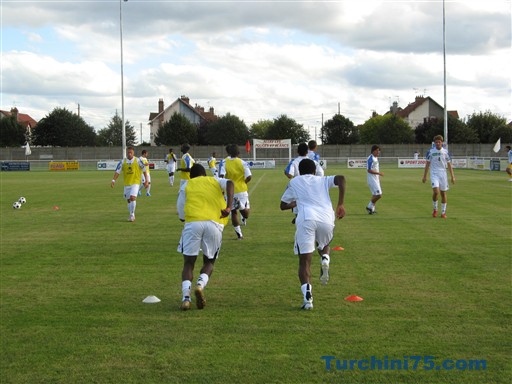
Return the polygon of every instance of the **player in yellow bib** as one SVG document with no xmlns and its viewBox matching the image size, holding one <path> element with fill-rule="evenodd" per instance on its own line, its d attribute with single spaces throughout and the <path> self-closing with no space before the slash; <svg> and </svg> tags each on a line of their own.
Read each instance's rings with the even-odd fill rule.
<svg viewBox="0 0 512 384">
<path fill-rule="evenodd" d="M 203 253 L 203 264 L 194 290 L 197 308 L 202 309 L 206 302 L 204 294 L 204 290 L 212 274 L 215 261 L 219 255 L 222 239 L 222 233 L 230 212 L 233 201 L 234 185 L 231 180 L 207 177 L 204 167 L 199 164 L 194 164 L 190 171 L 190 179 L 180 189 L 177 206 L 180 220 L 185 222 L 177 250 L 184 255 L 184 263 L 182 273 L 182 303 L 180 309 L 185 310 L 190 310 L 193 273 L 195 263 L 201 249 Z M 227 202 L 224 197 L 223 189 L 226 193 Z"/>
<path fill-rule="evenodd" d="M 231 144 L 226 146 L 226 150 L 229 156 L 221 162 L 219 174 L 221 178 L 224 177 L 233 181 L 235 190 L 234 200 L 231 214 L 232 224 L 239 240 L 244 238 L 240 226 L 240 222 L 245 225 L 250 213 L 250 206 L 247 183 L 252 179 L 252 174 L 248 164 L 243 160 L 239 158 L 239 150 L 237 144 Z M 238 216 L 238 211 L 240 211 L 241 221 Z"/>
<path fill-rule="evenodd" d="M 174 173 L 176 168 L 176 164 L 178 160 L 173 152 L 173 148 L 169 149 L 169 154 L 165 157 L 164 161 L 167 165 L 167 169 L 169 177 L 169 182 L 171 187 L 173 186 L 174 182 Z"/>
<path fill-rule="evenodd" d="M 208 158 L 207 163 L 208 161 L 208 166 L 214 177 L 217 177 L 218 175 L 218 170 L 216 164 L 216 152 L 213 152 L 211 157 Z"/>
<path fill-rule="evenodd" d="M 123 196 L 128 201 L 129 221 L 135 221 L 135 216 L 136 200 L 140 186 L 142 175 L 143 173 L 145 177 L 144 187 L 147 188 L 149 184 L 148 182 L 149 178 L 148 171 L 140 159 L 134 156 L 134 147 L 127 147 L 127 157 L 119 162 L 117 166 L 111 183 L 111 187 L 114 188 L 116 181 L 121 173 L 123 174 L 124 186 Z"/>
<path fill-rule="evenodd" d="M 195 162 L 191 155 L 187 152 L 191 149 L 189 144 L 182 144 L 181 148 L 181 152 L 183 153 L 180 164 L 180 168 L 176 170 L 181 171 L 181 175 L 180 188 L 186 181 L 190 180 L 190 171 Z"/>
<path fill-rule="evenodd" d="M 147 177 L 148 182 L 148 186 L 146 189 L 146 196 L 151 196 L 150 190 L 151 188 L 151 176 L 150 172 L 149 161 L 147 157 L 148 155 L 148 151 L 144 149 L 141 153 L 140 159 L 146 168 L 148 175 L 148 179 Z M 141 186 L 138 194 L 141 195 L 140 189 L 141 189 L 144 184 L 146 179 L 143 173 L 142 175 L 141 182 Z"/>
</svg>

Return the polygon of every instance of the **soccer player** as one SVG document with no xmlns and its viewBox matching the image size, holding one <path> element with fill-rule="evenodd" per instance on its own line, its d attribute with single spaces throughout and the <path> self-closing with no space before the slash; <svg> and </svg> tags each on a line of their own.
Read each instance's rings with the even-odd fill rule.
<svg viewBox="0 0 512 384">
<path fill-rule="evenodd" d="M 164 162 L 167 163 L 167 169 L 169 177 L 169 182 L 171 187 L 173 186 L 174 182 L 174 175 L 177 161 L 178 161 L 174 153 L 172 148 L 169 149 L 169 154 L 165 157 Z"/>
<path fill-rule="evenodd" d="M 190 149 L 190 145 L 185 143 L 181 147 L 181 151 L 183 154 L 181 159 L 180 168 L 176 169 L 181 172 L 181 176 L 180 187 L 190 179 L 190 171 L 195 162 L 191 155 L 188 153 Z"/>
<path fill-rule="evenodd" d="M 345 216 L 344 199 L 346 182 L 345 177 L 340 175 L 319 177 L 315 176 L 316 168 L 315 162 L 310 159 L 304 159 L 299 164 L 300 176 L 291 179 L 281 198 L 280 209 L 285 210 L 298 207 L 298 213 L 296 224 L 294 251 L 299 257 L 299 266 L 298 275 L 304 300 L 301 308 L 306 310 L 313 309 L 313 301 L 311 279 L 311 265 L 312 255 L 316 247 L 321 257 L 321 272 L 320 281 L 325 285 L 329 279 L 330 249 L 329 245 L 333 237 L 335 215 L 340 219 Z M 336 214 L 333 210 L 329 193 L 329 189 L 337 186 L 339 191 Z"/>
<path fill-rule="evenodd" d="M 250 212 L 250 205 L 248 191 L 248 184 L 252 178 L 252 174 L 248 164 L 243 160 L 239 158 L 239 147 L 235 144 L 230 144 L 226 146 L 226 152 L 230 155 L 221 162 L 219 174 L 222 179 L 224 177 L 233 181 L 235 188 L 235 192 L 233 204 L 231 211 L 232 224 L 238 239 L 243 239 L 238 212 L 240 210 L 241 222 L 242 224 L 246 225 Z"/>
<path fill-rule="evenodd" d="M 124 198 L 128 201 L 129 221 L 134 223 L 135 219 L 136 199 L 139 191 L 142 174 L 144 174 L 145 178 L 144 188 L 147 188 L 149 184 L 148 182 L 149 178 L 148 171 L 140 159 L 134 156 L 134 147 L 127 147 L 127 157 L 119 162 L 117 166 L 111 183 L 111 187 L 114 188 L 116 181 L 121 173 L 123 174 L 124 186 Z"/>
<path fill-rule="evenodd" d="M 455 178 L 449 153 L 443 146 L 443 137 L 440 135 L 436 135 L 433 139 L 435 147 L 429 150 L 426 155 L 426 162 L 422 182 L 425 183 L 427 178 L 427 174 L 430 169 L 430 176 L 433 193 L 432 197 L 433 205 L 433 211 L 432 215 L 434 218 L 438 216 L 438 201 L 439 193 L 441 196 L 441 218 L 446 218 L 447 194 L 449 187 L 447 176 L 446 167 L 449 170 L 452 183 L 455 184 Z"/>
<path fill-rule="evenodd" d="M 506 146 L 508 156 L 508 160 L 509 164 L 506 169 L 506 171 L 509 176 L 509 181 L 512 182 L 512 150 L 511 146 Z"/>
<path fill-rule="evenodd" d="M 148 177 L 148 186 L 146 189 L 146 196 L 151 196 L 150 192 L 151 186 L 151 176 L 150 171 L 149 162 L 147 158 L 148 154 L 147 150 L 143 149 L 141 153 L 140 159 L 145 166 L 147 171 Z M 145 178 L 143 173 L 141 180 L 141 186 L 139 189 L 139 195 L 141 194 L 140 190 L 144 184 L 146 179 Z"/>
<path fill-rule="evenodd" d="M 218 175 L 218 170 L 216 166 L 216 152 L 213 152 L 211 157 L 208 158 L 208 166 L 214 177 L 217 177 Z"/>
<path fill-rule="evenodd" d="M 190 310 L 193 273 L 194 267 L 198 254 L 202 249 L 203 257 L 203 265 L 194 290 L 197 309 L 203 309 L 206 303 L 204 290 L 210 278 L 221 247 L 223 229 L 227 222 L 233 201 L 234 185 L 232 180 L 207 177 L 204 167 L 199 164 L 194 164 L 190 171 L 190 180 L 181 186 L 177 207 L 180 220 L 185 221 L 178 247 L 178 251 L 183 254 L 184 262 L 182 273 L 182 297 L 181 310 Z M 226 201 L 222 190 L 226 190 L 227 200 Z"/>
<path fill-rule="evenodd" d="M 299 175 L 299 171 L 298 166 L 300 162 L 304 159 L 309 158 L 308 144 L 304 143 L 300 143 L 297 148 L 298 157 L 292 160 L 285 169 L 285 175 L 290 179 L 294 177 Z M 316 169 L 315 175 L 320 176 L 324 176 L 324 172 L 322 168 L 317 161 L 315 161 Z"/>
<path fill-rule="evenodd" d="M 308 158 L 317 162 L 321 161 L 320 160 L 320 155 L 316 152 L 317 148 L 317 142 L 314 140 L 310 140 L 308 143 L 308 155 L 307 153 Z"/>
<path fill-rule="evenodd" d="M 375 206 L 378 200 L 380 200 L 382 196 L 382 191 L 380 183 L 380 177 L 385 175 L 379 170 L 379 165 L 380 147 L 377 145 L 373 145 L 371 149 L 371 153 L 367 159 L 367 182 L 372 196 L 366 208 L 367 211 L 370 215 L 378 213 L 375 210 Z"/>
</svg>

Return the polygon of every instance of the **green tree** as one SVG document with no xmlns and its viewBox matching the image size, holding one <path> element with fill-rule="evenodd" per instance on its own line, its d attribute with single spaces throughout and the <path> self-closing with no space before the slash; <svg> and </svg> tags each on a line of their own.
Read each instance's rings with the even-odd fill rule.
<svg viewBox="0 0 512 384">
<path fill-rule="evenodd" d="M 359 140 L 359 131 L 354 125 L 352 121 L 340 114 L 335 114 L 332 119 L 326 121 L 323 126 L 321 131 L 322 133 L 322 143 L 327 144 L 356 144 Z"/>
<path fill-rule="evenodd" d="M 196 144 L 198 135 L 197 131 L 197 127 L 193 124 L 184 116 L 176 112 L 171 116 L 170 120 L 163 124 L 157 131 L 155 138 L 155 143 L 158 145 L 179 145 L 183 143 Z"/>
<path fill-rule="evenodd" d="M 224 145 L 229 143 L 243 145 L 249 137 L 249 131 L 244 121 L 237 116 L 229 114 L 221 117 L 217 120 L 209 125 L 206 135 L 206 143 L 209 145 Z"/>
<path fill-rule="evenodd" d="M 116 111 L 115 115 L 111 119 L 107 127 L 103 129 L 98 132 L 97 144 L 100 146 L 122 146 L 122 120 Z M 125 121 L 126 141 L 126 146 L 134 146 L 137 142 L 135 128 L 131 125 L 129 121 Z"/>
<path fill-rule="evenodd" d="M 19 146 L 24 145 L 27 140 L 26 137 L 26 132 L 22 125 L 17 122 L 14 116 L 11 116 L 0 119 L 0 146 L 4 147 L 8 147 L 10 146 L 15 147 Z"/>
<path fill-rule="evenodd" d="M 273 121 L 268 119 L 264 120 L 259 120 L 251 125 L 249 132 L 251 138 L 260 139 L 264 139 L 267 135 L 268 131 L 273 123 Z"/>
<path fill-rule="evenodd" d="M 36 128 L 33 132 L 33 141 L 34 145 L 49 146 L 74 147 L 75 146 L 94 146 L 96 142 L 96 134 L 93 127 L 87 124 L 82 118 L 66 109 L 57 107 L 49 114 L 40 120 Z"/>
<path fill-rule="evenodd" d="M 466 143 L 478 143 L 478 136 L 476 132 L 462 121 L 455 117 L 448 115 L 448 143 L 455 143 L 459 144 Z M 430 119 L 417 126 L 415 132 L 415 142 L 421 144 L 430 144 L 434 136 L 439 135 L 444 136 L 444 119 Z"/>
<path fill-rule="evenodd" d="M 505 118 L 495 114 L 489 111 L 484 112 L 474 113 L 468 117 L 466 124 L 476 132 L 481 143 L 492 143 L 493 139 L 496 135 L 493 135 L 493 131 L 503 129 L 507 124 Z"/>
<path fill-rule="evenodd" d="M 414 133 L 410 126 L 401 118 L 393 114 L 388 114 L 388 115 L 372 117 L 363 124 L 360 129 L 360 142 L 363 144 L 406 144 L 414 142 Z"/>
<path fill-rule="evenodd" d="M 302 124 L 297 123 L 295 120 L 290 118 L 285 115 L 281 115 L 273 121 L 272 125 L 269 128 L 265 139 L 273 140 L 274 139 L 291 139 L 291 144 L 296 144 L 309 141 L 310 137 L 309 133 L 304 129 Z"/>
<path fill-rule="evenodd" d="M 491 135 L 490 140 L 491 143 L 495 143 L 500 138 L 502 143 L 512 143 L 512 125 L 507 125 L 499 127 L 494 129 Z"/>
</svg>

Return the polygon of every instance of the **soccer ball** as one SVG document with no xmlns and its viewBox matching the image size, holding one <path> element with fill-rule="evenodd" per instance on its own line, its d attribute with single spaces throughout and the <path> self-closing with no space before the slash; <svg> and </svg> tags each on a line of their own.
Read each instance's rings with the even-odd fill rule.
<svg viewBox="0 0 512 384">
<path fill-rule="evenodd" d="M 20 204 L 25 204 L 26 202 L 26 198 L 24 197 L 20 197 L 18 201 Z"/>
<path fill-rule="evenodd" d="M 13 206 L 14 209 L 20 209 L 21 207 L 21 203 L 17 201 L 15 202 L 14 202 L 12 206 Z"/>
</svg>

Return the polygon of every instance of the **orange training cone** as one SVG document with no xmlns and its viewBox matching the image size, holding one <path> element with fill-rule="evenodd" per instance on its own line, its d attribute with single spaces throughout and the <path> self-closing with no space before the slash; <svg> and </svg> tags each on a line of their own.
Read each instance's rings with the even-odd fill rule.
<svg viewBox="0 0 512 384">
<path fill-rule="evenodd" d="M 335 251 L 340 251 L 344 250 L 344 248 L 340 246 L 337 246 L 333 248 L 331 249 Z"/>
<path fill-rule="evenodd" d="M 352 295 L 345 298 L 346 301 L 354 302 L 363 301 L 363 298 L 360 297 L 356 295 Z"/>
</svg>

